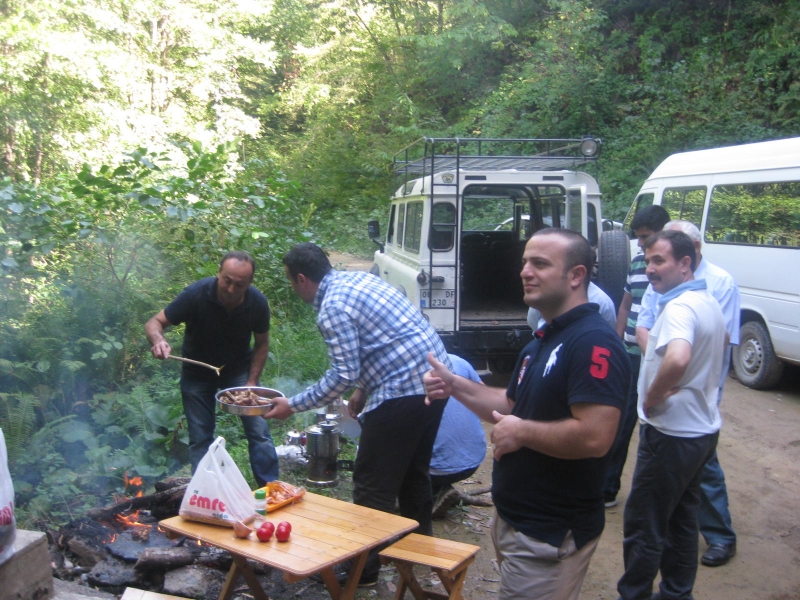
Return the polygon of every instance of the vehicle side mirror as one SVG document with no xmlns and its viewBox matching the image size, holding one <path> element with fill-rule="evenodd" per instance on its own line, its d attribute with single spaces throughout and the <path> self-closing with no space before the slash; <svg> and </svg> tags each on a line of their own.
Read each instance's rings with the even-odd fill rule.
<svg viewBox="0 0 800 600">
<path fill-rule="evenodd" d="M 380 228 L 378 220 L 372 220 L 368 222 L 368 233 L 370 240 L 374 240 L 380 237 Z"/>
<path fill-rule="evenodd" d="M 384 245 L 380 239 L 380 228 L 378 220 L 372 220 L 368 222 L 368 235 L 371 240 L 378 246 L 381 252 L 385 251 L 384 250 Z"/>
</svg>

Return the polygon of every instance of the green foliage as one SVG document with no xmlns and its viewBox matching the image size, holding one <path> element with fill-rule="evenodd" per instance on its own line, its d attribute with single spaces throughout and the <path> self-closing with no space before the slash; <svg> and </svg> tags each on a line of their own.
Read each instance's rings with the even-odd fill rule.
<svg viewBox="0 0 800 600">
<path fill-rule="evenodd" d="M 298 190 L 268 160 L 253 160 L 237 177 L 230 172 L 232 147 L 222 145 L 208 153 L 198 144 L 181 144 L 186 160 L 177 165 L 165 154 L 139 149 L 126 155 L 118 166 L 84 167 L 72 178 L 65 176 L 56 184 L 38 187 L 6 180 L 0 190 L 2 270 L 0 274 L 0 325 L 6 333 L 0 342 L 0 392 L 3 403 L 0 424 L 9 431 L 9 451 L 18 459 L 13 467 L 20 494 L 18 503 L 29 519 L 66 518 L 117 487 L 124 473 L 158 479 L 186 463 L 186 433 L 177 382 L 177 365 L 153 362 L 144 340 L 142 325 L 192 280 L 216 273 L 219 257 L 230 248 L 249 251 L 257 260 L 256 286 L 266 291 L 272 301 L 274 318 L 273 347 L 281 350 L 282 343 L 297 357 L 301 348 L 315 346 L 302 338 L 313 333 L 316 343 L 321 345 L 308 309 L 294 296 L 285 278 L 280 258 L 293 243 L 305 239 L 313 208 L 300 208 Z M 273 358 L 281 356 L 281 376 L 321 371 L 305 357 L 294 365 L 273 350 Z M 243 436 L 238 420 L 222 420 L 220 431 L 236 448 Z M 286 324 L 299 315 L 310 321 L 296 330 Z M 167 332 L 178 348 L 181 330 Z M 282 341 L 281 328 L 292 342 Z"/>
<path fill-rule="evenodd" d="M 274 55 L 269 41 L 261 42 L 240 32 L 262 22 L 267 14 L 260 2 L 242 2 L 230 5 L 194 0 L 119 2 L 63 2 L 56 0 L 28 0 L 24 2 L 5 2 L 0 10 L 0 39 L 4 40 L 0 63 L 4 88 L 0 98 L 0 138 L 5 149 L 5 160 L 0 163 L 0 175 L 8 175 L 16 181 L 46 181 L 85 162 L 99 165 L 127 149 L 145 144 L 166 152 L 172 139 L 199 139 L 212 146 L 239 138 L 258 135 L 258 121 L 244 111 L 237 71 L 239 63 L 248 63 L 251 73 L 264 73 L 271 68 Z"/>
<path fill-rule="evenodd" d="M 1 393 L 0 398 L 0 429 L 3 430 L 9 461 L 15 461 L 27 444 L 34 430 L 36 411 L 42 404 L 42 399 L 30 394 L 13 394 Z"/>
<path fill-rule="evenodd" d="M 272 382 L 290 376 L 302 383 L 317 380 L 327 367 L 327 352 L 326 347 L 315 325 L 313 312 L 308 305 L 295 306 L 291 319 L 279 319 L 271 325 L 270 357 L 261 381 Z M 270 385 L 288 394 L 298 393 L 301 389 L 285 389 L 277 385 Z"/>
</svg>

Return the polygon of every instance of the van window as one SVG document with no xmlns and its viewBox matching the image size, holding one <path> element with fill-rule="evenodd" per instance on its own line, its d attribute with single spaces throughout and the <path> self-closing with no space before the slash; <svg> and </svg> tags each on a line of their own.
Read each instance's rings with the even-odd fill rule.
<svg viewBox="0 0 800 600">
<path fill-rule="evenodd" d="M 699 229 L 701 224 L 707 188 L 703 187 L 687 188 L 679 188 L 665 189 L 662 197 L 661 206 L 666 209 L 672 220 L 685 220 L 694 223 Z"/>
<path fill-rule="evenodd" d="M 654 193 L 644 193 L 639 196 L 636 201 L 637 205 L 637 210 L 638 210 L 644 207 L 652 205 L 654 200 Z"/>
<path fill-rule="evenodd" d="M 417 253 L 419 252 L 422 229 L 423 202 L 408 202 L 406 221 L 406 228 L 404 242 L 404 247 L 407 251 Z"/>
<path fill-rule="evenodd" d="M 512 224 L 508 229 L 513 227 L 515 201 L 507 196 L 497 196 L 492 194 L 492 190 L 486 190 L 486 194 L 475 193 L 474 189 L 469 197 L 464 193 L 463 210 L 463 219 L 462 230 L 467 231 L 493 231 L 505 225 Z"/>
<path fill-rule="evenodd" d="M 406 204 L 404 203 L 402 204 L 398 204 L 397 231 L 397 243 L 398 247 L 402 247 L 403 243 L 403 239 L 405 218 Z"/>
<path fill-rule="evenodd" d="M 591 246 L 596 248 L 598 244 L 598 240 L 597 213 L 595 205 L 590 202 L 587 205 L 588 216 L 587 214 L 588 228 L 588 240 Z"/>
<path fill-rule="evenodd" d="M 547 228 L 552 227 L 561 228 L 563 219 L 565 203 L 565 189 L 553 186 L 549 186 L 540 190 L 539 196 L 540 202 L 540 210 L 542 217 L 542 227 Z"/>
<path fill-rule="evenodd" d="M 800 247 L 800 182 L 769 183 L 714 186 L 712 191 L 705 234 L 705 241 L 713 243 L 724 243 Z"/>
<path fill-rule="evenodd" d="M 532 234 L 531 227 L 531 216 L 527 214 L 530 209 L 531 204 L 529 201 L 527 205 L 520 203 L 516 204 L 515 209 L 515 221 L 519 223 L 519 227 L 517 233 L 517 241 L 527 241 Z"/>
<path fill-rule="evenodd" d="M 581 194 L 579 190 L 570 190 L 568 194 L 568 201 L 564 208 L 565 218 L 565 228 L 582 233 L 582 211 Z"/>
<path fill-rule="evenodd" d="M 387 234 L 386 243 L 390 245 L 393 243 L 394 229 L 395 220 L 396 212 L 396 205 L 392 203 L 390 214 Z"/>
<path fill-rule="evenodd" d="M 443 251 L 449 250 L 453 247 L 456 222 L 456 210 L 455 205 L 449 202 L 440 202 L 433 205 L 431 233 L 429 240 L 429 245 L 432 250 Z"/>
<path fill-rule="evenodd" d="M 636 213 L 637 212 L 644 207 L 652 205 L 654 200 L 654 193 L 649 192 L 640 194 L 634 201 L 633 205 L 633 209 L 628 212 L 623 224 L 623 230 L 630 234 L 631 239 L 634 239 L 631 229 L 631 224 Z"/>
</svg>

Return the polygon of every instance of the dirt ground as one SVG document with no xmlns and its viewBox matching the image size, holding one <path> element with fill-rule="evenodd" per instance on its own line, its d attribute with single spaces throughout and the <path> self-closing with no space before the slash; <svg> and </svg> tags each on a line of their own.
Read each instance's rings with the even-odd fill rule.
<svg viewBox="0 0 800 600">
<path fill-rule="evenodd" d="M 718 455 L 726 476 L 733 523 L 738 536 L 737 555 L 728 565 L 714 568 L 699 566 L 693 595 L 699 600 L 800 600 L 800 367 L 787 368 L 779 389 L 759 392 L 747 388 L 731 377 L 726 383 L 722 404 L 723 426 L 718 447 Z M 499 580 L 489 530 L 493 508 L 467 506 L 452 509 L 445 520 L 435 521 L 435 535 L 481 546 L 475 562 L 469 569 L 463 596 L 468 600 L 491 600 L 496 597 Z M 638 437 L 635 432 L 630 446 L 617 507 L 606 511 L 606 525 L 582 588 L 581 600 L 613 600 L 617 598 L 616 583 L 623 570 L 622 551 L 622 516 L 635 462 Z M 394 593 L 394 571 L 385 571 L 377 588 L 359 590 L 357 598 L 389 599 Z M 480 469 L 461 489 L 489 484 L 491 480 L 491 454 L 487 457 Z M 333 261 L 347 263 L 350 270 L 368 269 L 371 262 L 363 261 L 367 267 L 353 264 L 346 255 L 338 255 Z M 492 426 L 485 424 L 487 439 Z M 700 538 L 700 554 L 706 548 Z"/>
<path fill-rule="evenodd" d="M 361 258 L 350 255 L 328 250 L 327 252 L 330 262 L 335 269 L 353 271 L 368 271 L 374 262 L 371 260 Z"/>
</svg>

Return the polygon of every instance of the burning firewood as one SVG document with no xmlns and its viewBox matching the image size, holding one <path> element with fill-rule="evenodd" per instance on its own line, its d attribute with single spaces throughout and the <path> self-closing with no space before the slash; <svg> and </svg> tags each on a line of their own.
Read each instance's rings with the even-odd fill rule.
<svg viewBox="0 0 800 600">
<path fill-rule="evenodd" d="M 91 509 L 86 513 L 89 517 L 98 521 L 109 520 L 120 514 L 128 511 L 145 509 L 150 510 L 154 517 L 161 519 L 176 515 L 188 484 L 184 484 L 151 494 L 123 500 L 113 505 L 100 508 Z"/>
</svg>

